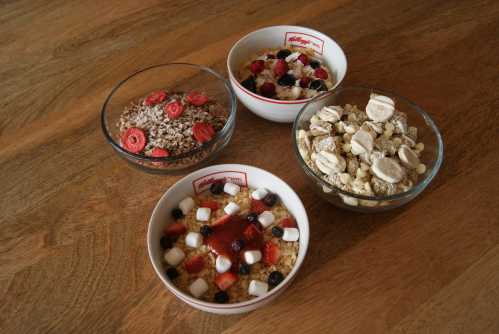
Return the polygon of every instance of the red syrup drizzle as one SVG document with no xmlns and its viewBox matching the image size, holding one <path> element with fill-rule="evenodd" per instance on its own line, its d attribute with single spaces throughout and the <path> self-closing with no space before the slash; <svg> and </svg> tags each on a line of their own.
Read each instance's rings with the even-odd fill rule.
<svg viewBox="0 0 499 334">
<path fill-rule="evenodd" d="M 213 232 L 212 234 L 204 239 L 204 243 L 210 247 L 211 251 L 218 255 L 222 255 L 227 257 L 232 261 L 231 271 L 237 274 L 240 261 L 244 261 L 243 255 L 245 250 L 250 250 L 261 249 L 263 244 L 263 232 L 258 234 L 251 240 L 245 238 L 244 232 L 247 227 L 252 224 L 245 217 L 237 216 L 232 216 L 224 223 L 215 225 L 211 225 Z M 241 251 L 237 252 L 232 249 L 232 243 L 236 240 L 244 240 L 246 246 Z"/>
</svg>

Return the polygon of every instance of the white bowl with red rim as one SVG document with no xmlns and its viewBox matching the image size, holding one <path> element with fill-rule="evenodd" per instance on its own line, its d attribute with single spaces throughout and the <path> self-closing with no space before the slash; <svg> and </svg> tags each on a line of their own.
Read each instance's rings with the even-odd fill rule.
<svg viewBox="0 0 499 334">
<path fill-rule="evenodd" d="M 264 170 L 252 166 L 237 164 L 224 164 L 207 167 L 191 173 L 175 183 L 162 196 L 154 209 L 148 225 L 147 241 L 149 257 L 156 273 L 168 290 L 181 300 L 194 308 L 211 313 L 222 314 L 235 314 L 248 312 L 256 309 L 272 301 L 286 289 L 295 277 L 304 260 L 308 248 L 309 236 L 309 224 L 306 211 L 300 199 L 290 186 L 276 176 Z M 173 222 L 170 213 L 185 196 L 193 196 L 209 189 L 210 185 L 218 180 L 222 180 L 253 188 L 264 187 L 278 195 L 283 204 L 295 219 L 300 230 L 299 249 L 297 259 L 292 270 L 280 284 L 265 295 L 244 302 L 221 304 L 209 302 L 198 299 L 179 289 L 169 279 L 166 275 L 163 263 L 163 251 L 160 245 L 160 239 L 166 226 Z"/>
<path fill-rule="evenodd" d="M 306 27 L 282 25 L 268 27 L 257 30 L 245 36 L 235 43 L 228 54 L 227 63 L 228 71 L 231 84 L 240 102 L 257 115 L 271 121 L 288 123 L 293 122 L 300 109 L 311 99 L 291 100 L 278 100 L 261 96 L 248 90 L 241 85 L 236 75 L 244 64 L 254 55 L 265 49 L 291 47 L 306 47 L 313 50 L 316 58 L 320 59 L 334 75 L 334 85 L 331 90 L 337 87 L 345 77 L 347 69 L 347 62 L 346 57 L 342 49 L 333 39 L 322 33 Z"/>
</svg>

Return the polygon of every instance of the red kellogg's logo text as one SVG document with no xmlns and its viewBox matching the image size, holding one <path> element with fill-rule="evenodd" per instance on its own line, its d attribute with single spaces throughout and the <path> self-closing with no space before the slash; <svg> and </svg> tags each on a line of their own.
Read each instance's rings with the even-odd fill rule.
<svg viewBox="0 0 499 334">
<path fill-rule="evenodd" d="M 198 193 L 203 191 L 211 186 L 211 184 L 218 182 L 222 182 L 226 183 L 228 182 L 240 185 L 241 186 L 247 186 L 246 175 L 245 173 L 237 172 L 221 172 L 217 173 L 213 173 L 216 174 L 211 176 L 206 176 L 194 181 L 193 184 L 195 192 Z"/>
<path fill-rule="evenodd" d="M 307 45 L 311 43 L 311 41 L 309 40 L 303 39 L 302 37 L 298 36 L 293 36 L 288 39 L 289 42 L 295 42 L 302 45 Z"/>
</svg>

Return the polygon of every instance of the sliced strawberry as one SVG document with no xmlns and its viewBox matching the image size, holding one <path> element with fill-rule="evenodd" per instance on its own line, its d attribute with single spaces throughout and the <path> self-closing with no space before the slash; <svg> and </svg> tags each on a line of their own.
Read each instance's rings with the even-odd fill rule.
<svg viewBox="0 0 499 334">
<path fill-rule="evenodd" d="M 201 106 L 208 102 L 209 100 L 209 98 L 205 95 L 201 93 L 193 91 L 194 92 L 190 92 L 186 97 L 187 101 L 191 104 L 195 106 Z"/>
<path fill-rule="evenodd" d="M 265 82 L 260 88 L 260 92 L 262 96 L 269 97 L 269 98 L 274 96 L 276 91 L 276 88 L 274 84 L 270 82 Z"/>
<path fill-rule="evenodd" d="M 319 67 L 320 68 L 316 68 L 314 72 L 315 77 L 319 78 L 324 80 L 328 78 L 328 73 L 323 68 Z"/>
<path fill-rule="evenodd" d="M 195 274 L 200 272 L 204 267 L 205 263 L 204 259 L 202 255 L 197 255 L 185 261 L 184 266 L 187 272 L 191 274 Z"/>
<path fill-rule="evenodd" d="M 151 156 L 154 157 L 168 157 L 170 155 L 168 150 L 162 148 L 156 147 L 151 151 Z"/>
<path fill-rule="evenodd" d="M 164 110 L 164 111 L 170 119 L 176 119 L 180 117 L 184 111 L 184 107 L 180 101 L 176 100 L 165 105 Z"/>
<path fill-rule="evenodd" d="M 144 132 L 141 128 L 131 127 L 126 130 L 121 136 L 121 141 L 123 148 L 132 153 L 137 153 L 141 152 L 144 148 L 146 144 L 146 137 Z"/>
<path fill-rule="evenodd" d="M 172 223 L 174 224 L 169 224 L 165 229 L 165 235 L 170 236 L 179 236 L 185 233 L 186 231 L 186 227 L 184 224 L 180 223 Z"/>
<path fill-rule="evenodd" d="M 310 79 L 309 77 L 304 77 L 300 79 L 300 87 L 304 88 L 308 88 L 311 80 Z"/>
<path fill-rule="evenodd" d="M 235 273 L 228 271 L 224 273 L 217 276 L 216 276 L 215 280 L 215 284 L 217 285 L 219 289 L 223 291 L 228 289 L 231 286 L 238 280 L 238 276 Z"/>
<path fill-rule="evenodd" d="M 298 58 L 299 61 L 305 66 L 309 64 L 309 60 L 307 55 L 303 54 L 300 54 L 300 56 Z"/>
<path fill-rule="evenodd" d="M 274 71 L 275 75 L 279 77 L 287 73 L 288 69 L 288 65 L 284 59 L 279 59 L 274 66 Z"/>
<path fill-rule="evenodd" d="M 202 207 L 209 208 L 213 211 L 214 211 L 218 210 L 219 206 L 218 202 L 211 200 L 205 200 L 203 201 L 202 201 L 200 206 Z"/>
<path fill-rule="evenodd" d="M 213 226 L 220 225 L 224 224 L 230 221 L 231 217 L 232 216 L 227 214 L 223 216 L 217 220 L 212 224 Z"/>
<path fill-rule="evenodd" d="M 296 228 L 297 226 L 297 225 L 294 219 L 290 217 L 286 217 L 281 220 L 279 224 L 280 224 L 281 227 L 286 228 Z"/>
<path fill-rule="evenodd" d="M 270 209 L 263 201 L 259 200 L 252 199 L 251 202 L 251 212 L 253 212 L 257 214 L 260 214 L 265 211 L 270 210 Z"/>
<path fill-rule="evenodd" d="M 204 143 L 210 141 L 213 137 L 215 135 L 215 131 L 211 125 L 211 124 L 203 122 L 197 122 L 193 125 L 192 129 L 193 135 L 196 141 L 200 143 Z"/>
<path fill-rule="evenodd" d="M 262 60 L 256 60 L 252 62 L 250 66 L 250 70 L 254 75 L 258 74 L 264 70 L 265 66 L 265 62 Z"/>
<path fill-rule="evenodd" d="M 152 106 L 162 102 L 167 98 L 167 93 L 164 91 L 157 91 L 149 94 L 144 101 L 144 104 L 147 106 Z"/>
<path fill-rule="evenodd" d="M 249 224 L 245 229 L 243 233 L 246 240 L 249 241 L 253 240 L 259 237 L 262 233 L 262 232 L 257 226 L 258 222 L 257 224 Z"/>
<path fill-rule="evenodd" d="M 280 256 L 280 250 L 278 245 L 270 241 L 266 241 L 262 249 L 262 254 L 263 262 L 267 265 L 273 265 L 277 264 L 278 261 Z"/>
</svg>

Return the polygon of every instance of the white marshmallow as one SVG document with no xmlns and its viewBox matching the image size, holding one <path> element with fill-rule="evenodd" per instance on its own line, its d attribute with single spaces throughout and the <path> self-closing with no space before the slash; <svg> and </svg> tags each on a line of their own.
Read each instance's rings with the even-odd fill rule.
<svg viewBox="0 0 499 334">
<path fill-rule="evenodd" d="M 197 298 L 201 297 L 203 294 L 207 292 L 209 288 L 207 283 L 204 279 L 200 278 L 198 278 L 189 286 L 189 290 L 192 295 Z"/>
<path fill-rule="evenodd" d="M 401 181 L 405 175 L 404 171 L 400 165 L 393 159 L 384 157 L 379 159 L 374 160 L 371 169 L 374 175 L 383 180 L 389 183 L 396 183 Z"/>
<path fill-rule="evenodd" d="M 185 242 L 187 246 L 194 248 L 196 248 L 200 247 L 203 241 L 203 237 L 200 233 L 194 232 L 190 232 L 186 235 L 185 240 Z"/>
<path fill-rule="evenodd" d="M 357 155 L 368 152 L 372 152 L 373 146 L 374 141 L 372 136 L 369 132 L 362 129 L 361 129 L 355 133 L 352 137 L 351 142 L 351 150 L 352 154 Z"/>
<path fill-rule="evenodd" d="M 370 119 L 376 122 L 384 122 L 391 118 L 394 113 L 395 109 L 395 105 L 394 101 L 390 98 L 382 95 L 371 94 L 370 99 L 366 107 L 366 113 Z"/>
<path fill-rule="evenodd" d="M 284 232 L 282 238 L 285 241 L 297 241 L 299 238 L 299 230 L 296 228 L 283 228 Z"/>
<path fill-rule="evenodd" d="M 195 204 L 194 200 L 190 197 L 186 197 L 178 205 L 183 214 L 186 215 L 194 208 Z"/>
<path fill-rule="evenodd" d="M 302 90 L 302 88 L 301 87 L 297 87 L 295 86 L 291 88 L 291 94 L 294 99 L 298 99 L 300 97 Z"/>
<path fill-rule="evenodd" d="M 264 199 L 264 198 L 268 193 L 268 191 L 264 188 L 258 188 L 252 192 L 251 197 L 256 200 L 260 200 Z"/>
<path fill-rule="evenodd" d="M 231 268 L 232 264 L 229 258 L 228 258 L 225 256 L 221 255 L 216 258 L 216 269 L 218 273 L 223 273 L 227 271 Z"/>
<path fill-rule="evenodd" d="M 298 59 L 298 57 L 302 54 L 299 52 L 294 52 L 292 53 L 288 56 L 285 58 L 285 61 L 289 63 L 290 62 L 292 62 Z"/>
<path fill-rule="evenodd" d="M 264 228 L 268 227 L 269 226 L 274 222 L 275 218 L 271 211 L 264 211 L 258 216 L 258 220 Z"/>
<path fill-rule="evenodd" d="M 177 247 L 174 247 L 165 252 L 164 257 L 165 261 L 170 265 L 172 266 L 176 266 L 185 258 L 185 254 L 181 249 Z"/>
<path fill-rule="evenodd" d="M 235 196 L 240 190 L 240 186 L 236 184 L 232 183 L 225 183 L 224 188 L 224 192 L 230 195 Z"/>
<path fill-rule="evenodd" d="M 406 145 L 401 145 L 398 151 L 398 155 L 403 165 L 409 168 L 415 169 L 420 163 L 420 161 L 416 153 L 410 148 Z"/>
<path fill-rule="evenodd" d="M 250 265 L 256 263 L 260 261 L 262 257 L 262 255 L 261 251 L 257 250 L 250 250 L 244 252 L 244 259 L 246 263 Z"/>
<path fill-rule="evenodd" d="M 259 296 L 265 295 L 267 292 L 269 287 L 267 283 L 261 281 L 253 280 L 252 280 L 249 285 L 248 292 L 250 295 Z"/>
<path fill-rule="evenodd" d="M 229 215 L 233 215 L 237 213 L 240 209 L 239 205 L 238 205 L 234 202 L 230 202 L 225 206 L 224 211 Z"/>
<path fill-rule="evenodd" d="M 211 213 L 211 208 L 201 207 L 197 209 L 196 216 L 196 220 L 201 221 L 209 221 Z"/>
</svg>

